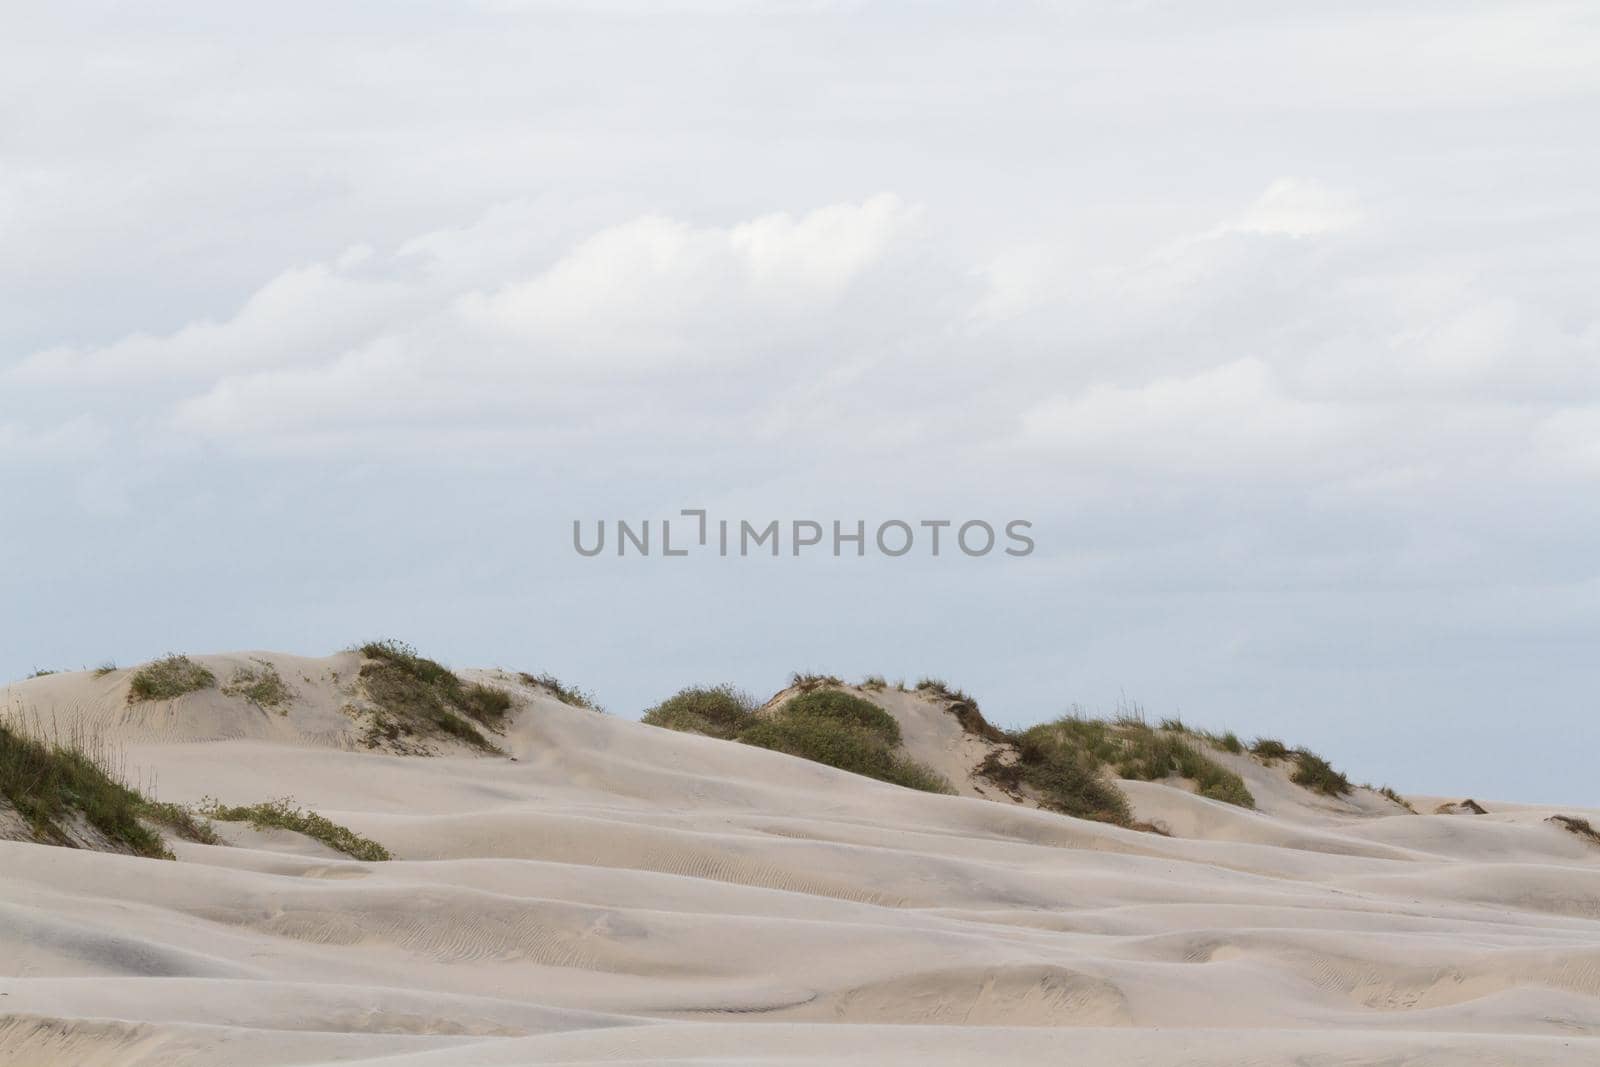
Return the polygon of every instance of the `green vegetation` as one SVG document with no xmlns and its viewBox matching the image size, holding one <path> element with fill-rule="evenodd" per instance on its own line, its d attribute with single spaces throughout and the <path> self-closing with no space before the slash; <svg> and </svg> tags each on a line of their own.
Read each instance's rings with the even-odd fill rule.
<svg viewBox="0 0 1600 1067">
<path fill-rule="evenodd" d="M 1204 753 L 1185 736 L 1167 731 L 1121 723 L 1123 749 L 1115 763 L 1119 777 L 1136 780 L 1154 781 L 1174 776 L 1194 781 L 1199 795 L 1249 809 L 1255 808 L 1255 802 L 1241 776 L 1226 768 Z"/>
<path fill-rule="evenodd" d="M 1415 810 L 1411 803 L 1390 786 L 1386 785 L 1377 790 L 1378 793 L 1398 805 L 1415 814 Z"/>
<path fill-rule="evenodd" d="M 807 690 L 778 707 L 770 717 L 761 717 L 740 732 L 738 741 L 786 753 L 862 775 L 927 792 L 954 793 L 950 783 L 934 771 L 894 751 L 901 741 L 899 725 L 890 714 L 878 706 L 838 689 L 818 689 Z"/>
<path fill-rule="evenodd" d="M 643 723 L 683 732 L 697 733 L 726 740 L 734 740 L 742 730 L 752 723 L 755 703 L 752 697 L 729 684 L 710 687 L 688 687 L 646 711 L 642 718 Z"/>
<path fill-rule="evenodd" d="M 1067 720 L 1059 723 L 1041 724 L 1014 736 L 1015 761 L 1007 764 L 996 750 L 978 767 L 978 772 L 1014 794 L 1024 785 L 1033 788 L 1042 806 L 1072 816 L 1123 825 L 1131 823 L 1131 811 L 1126 797 L 1118 786 L 1102 774 L 1101 761 L 1092 750 L 1082 745 L 1077 730 L 1063 727 Z"/>
<path fill-rule="evenodd" d="M 219 845 L 226 844 L 209 824 L 196 816 L 195 812 L 188 806 L 167 802 L 145 801 L 140 812 L 145 818 L 164 826 L 183 839 L 203 844 Z"/>
<path fill-rule="evenodd" d="M 1343 796 L 1349 794 L 1353 787 L 1345 775 L 1335 770 L 1325 759 L 1306 749 L 1296 749 L 1293 754 L 1298 766 L 1291 776 L 1291 781 L 1313 791 L 1330 796 Z"/>
<path fill-rule="evenodd" d="M 595 699 L 592 693 L 578 688 L 565 685 L 559 679 L 547 672 L 536 676 L 527 672 L 519 672 L 518 676 L 526 685 L 543 688 L 548 691 L 557 699 L 571 706 L 603 713 L 604 709 Z"/>
<path fill-rule="evenodd" d="M 1259 738 L 1250 747 L 1251 753 L 1269 766 L 1280 760 L 1293 760 L 1297 765 L 1291 776 L 1291 781 L 1313 791 L 1335 797 L 1348 795 L 1353 787 L 1345 775 L 1337 771 L 1324 759 L 1315 753 L 1303 748 L 1290 748 L 1277 739 Z M 1390 798 L 1409 808 L 1408 804 L 1396 794 Z"/>
<path fill-rule="evenodd" d="M 116 664 L 111 661 L 106 661 L 94 669 L 92 673 L 94 677 L 100 678 L 115 672 L 118 669 Z"/>
<path fill-rule="evenodd" d="M 1251 753 L 1269 764 L 1281 759 L 1287 759 L 1291 753 L 1290 749 L 1280 741 L 1266 738 L 1259 738 L 1251 745 Z"/>
<path fill-rule="evenodd" d="M 172 858 L 159 835 L 139 821 L 148 808 L 145 799 L 121 779 L 108 752 L 77 742 L 63 746 L 27 736 L 0 721 L 0 794 L 28 823 L 35 837 L 41 842 L 71 846 L 76 843 L 69 829 L 79 819 L 111 842 L 141 856 Z"/>
<path fill-rule="evenodd" d="M 914 687 L 915 691 L 934 694 L 952 700 L 971 700 L 970 696 L 963 691 L 950 686 L 941 679 L 926 676 L 919 679 Z"/>
<path fill-rule="evenodd" d="M 862 682 L 860 688 L 869 691 L 884 691 L 888 686 L 886 679 L 880 675 L 869 675 Z"/>
<path fill-rule="evenodd" d="M 62 672 L 52 669 L 43 669 L 35 668 L 32 672 L 27 675 L 27 679 L 33 679 L 57 674 Z"/>
<path fill-rule="evenodd" d="M 263 660 L 255 660 L 256 666 L 237 668 L 222 691 L 226 694 L 240 696 L 262 710 L 273 709 L 286 711 L 286 705 L 292 701 L 294 695 L 272 664 Z"/>
<path fill-rule="evenodd" d="M 1027 785 L 1045 806 L 1073 816 L 1132 826 L 1127 797 L 1108 775 L 1131 780 L 1161 780 L 1172 776 L 1192 780 L 1199 795 L 1252 810 L 1256 802 L 1241 777 L 1206 754 L 1197 741 L 1205 739 L 1226 748 L 1226 741 L 1196 732 L 1174 719 L 1152 728 L 1134 706 L 1128 705 L 1115 720 L 1091 718 L 1080 712 L 1005 737 L 1016 758 L 1009 763 L 998 749 L 979 767 L 980 774 L 1013 793 Z"/>
<path fill-rule="evenodd" d="M 736 741 L 794 755 L 865 776 L 924 791 L 945 793 L 954 792 L 949 783 L 935 772 L 895 751 L 900 741 L 899 725 L 889 713 L 865 700 L 819 682 L 768 713 L 757 717 L 751 697 L 728 685 L 705 688 L 687 688 L 648 710 L 642 721 L 655 726 Z"/>
<path fill-rule="evenodd" d="M 176 698 L 188 693 L 214 687 L 217 679 L 211 670 L 184 655 L 171 654 L 137 669 L 131 677 L 127 703 Z"/>
<path fill-rule="evenodd" d="M 1008 739 L 1008 735 L 988 722 L 982 713 L 975 699 L 962 690 L 951 687 L 941 680 L 925 677 L 917 682 L 916 691 L 931 699 L 945 700 L 947 710 L 955 716 L 965 732 L 991 741 L 1000 742 Z"/>
<path fill-rule="evenodd" d="M 277 828 L 293 831 L 312 838 L 357 859 L 367 861 L 383 861 L 393 858 L 388 850 L 380 844 L 318 814 L 301 808 L 289 796 L 262 803 L 245 806 L 225 806 L 211 797 L 199 807 L 199 814 L 221 821 L 246 822 L 258 830 Z"/>
<path fill-rule="evenodd" d="M 815 689 L 825 687 L 842 687 L 846 684 L 836 676 L 811 673 L 793 672 L 791 676 L 790 685 L 804 692 L 809 692 Z"/>
<path fill-rule="evenodd" d="M 441 736 L 455 739 L 487 751 L 500 751 L 477 728 L 500 729 L 513 705 L 511 695 L 502 690 L 476 683 L 466 683 L 441 664 L 421 656 L 410 646 L 400 641 L 382 640 L 363 645 L 358 649 L 367 659 L 358 672 L 363 688 L 376 708 L 365 739 L 370 748 L 386 742 L 394 744 L 413 736 Z"/>
</svg>

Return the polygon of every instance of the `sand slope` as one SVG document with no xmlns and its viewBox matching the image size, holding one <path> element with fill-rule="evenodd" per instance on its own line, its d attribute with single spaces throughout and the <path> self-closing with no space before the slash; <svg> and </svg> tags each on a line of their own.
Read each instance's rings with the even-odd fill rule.
<svg viewBox="0 0 1600 1067">
<path fill-rule="evenodd" d="M 1553 810 L 1519 806 L 1481 816 L 1409 815 L 1384 802 L 1312 799 L 1271 769 L 1240 760 L 1263 810 L 1244 812 L 1159 783 L 1126 783 L 1141 817 L 1159 818 L 1175 837 L 1135 832 L 969 795 L 944 797 L 906 791 L 767 751 L 666 731 L 568 706 L 506 673 L 471 673 L 514 690 L 522 705 L 498 743 L 510 756 L 381 754 L 362 749 L 344 711 L 354 655 L 314 659 L 256 654 L 200 658 L 220 674 L 253 656 L 270 659 L 297 691 L 287 713 L 267 712 L 215 691 L 129 708 L 124 677 L 60 674 L 0 689 L 0 713 L 108 734 L 162 800 L 249 803 L 285 794 L 389 846 L 396 861 L 359 864 L 293 834 L 233 834 L 234 848 L 175 842 L 178 863 L 0 840 L 0 1064 L 52 1065 L 486 1064 L 720 1062 L 1207 1064 L 1600 1065 L 1600 848 L 1544 820 Z M 914 701 L 886 695 L 914 754 L 959 770 L 969 744 Z"/>
</svg>

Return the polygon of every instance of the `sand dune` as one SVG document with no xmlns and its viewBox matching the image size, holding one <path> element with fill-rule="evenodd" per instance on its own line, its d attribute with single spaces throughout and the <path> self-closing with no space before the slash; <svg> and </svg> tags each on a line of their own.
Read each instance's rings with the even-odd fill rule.
<svg viewBox="0 0 1600 1067">
<path fill-rule="evenodd" d="M 875 698 L 900 721 L 907 752 L 952 779 L 960 796 L 921 794 L 758 748 L 668 731 L 571 706 L 513 673 L 466 672 L 516 696 L 493 755 L 441 740 L 430 757 L 368 749 L 361 726 L 358 653 L 319 658 L 252 653 L 197 658 L 223 679 L 249 663 L 271 663 L 294 693 L 283 708 L 263 708 L 218 689 L 129 705 L 127 672 L 50 675 L 0 689 L 0 714 L 108 738 L 162 801 L 250 803 L 285 795 L 387 846 L 395 860 L 360 863 L 296 833 L 223 825 L 231 846 L 172 842 L 177 862 L 0 839 L 0 1063 L 23 1066 L 351 1064 L 453 1067 L 542 1063 L 915 1063 L 1600 1065 L 1600 845 L 1545 821 L 1560 810 L 1486 803 L 1487 815 L 1412 814 L 1366 790 L 1340 800 L 1311 794 L 1248 756 L 1225 757 L 1259 800 L 1253 812 L 1194 795 L 1177 783 L 1125 782 L 1135 812 L 1172 836 L 1077 820 L 1003 797 L 969 776 L 986 746 L 931 702 L 892 689 Z M 0 809 L 0 837 L 21 837 L 17 822 Z"/>
</svg>

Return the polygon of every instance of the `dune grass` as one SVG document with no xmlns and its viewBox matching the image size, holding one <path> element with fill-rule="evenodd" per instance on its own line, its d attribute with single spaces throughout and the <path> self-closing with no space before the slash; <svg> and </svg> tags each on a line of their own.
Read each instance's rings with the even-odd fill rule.
<svg viewBox="0 0 1600 1067">
<path fill-rule="evenodd" d="M 1415 813 L 1415 809 L 1411 803 L 1390 786 L 1385 785 L 1375 791 L 1381 795 L 1410 812 Z"/>
<path fill-rule="evenodd" d="M 258 830 L 278 828 L 293 831 L 312 838 L 338 851 L 363 861 L 384 861 L 392 858 L 390 852 L 382 845 L 324 817 L 316 812 L 301 808 L 288 796 L 252 805 L 228 806 L 209 798 L 198 808 L 199 814 L 221 821 L 245 822 Z"/>
<path fill-rule="evenodd" d="M 837 676 L 816 673 L 802 672 L 792 672 L 790 680 L 791 687 L 797 688 L 804 692 L 826 687 L 842 687 L 846 684 Z"/>
<path fill-rule="evenodd" d="M 876 705 L 832 686 L 824 677 L 768 714 L 756 716 L 753 698 L 729 685 L 687 688 L 648 710 L 641 721 L 656 726 L 730 740 L 778 751 L 898 785 L 930 792 L 949 793 L 954 789 L 942 776 L 896 751 L 901 739 L 899 726 L 894 717 Z"/>
<path fill-rule="evenodd" d="M 80 820 L 112 843 L 140 856 L 172 858 L 160 835 L 140 821 L 150 802 L 125 782 L 106 749 L 86 744 L 81 737 L 64 744 L 47 742 L 0 721 L 0 795 L 28 822 L 36 841 L 73 846 L 72 825 Z"/>
<path fill-rule="evenodd" d="M 129 704 L 155 700 L 172 699 L 188 693 L 216 687 L 216 677 L 210 669 L 184 655 L 171 654 L 144 665 L 134 672 L 130 679 L 127 699 Z"/>
<path fill-rule="evenodd" d="M 186 805 L 145 800 L 139 814 L 165 827 L 178 837 L 198 843 L 212 845 L 224 845 L 224 841 L 208 823 L 197 817 L 193 809 Z"/>
<path fill-rule="evenodd" d="M 709 687 L 687 687 L 646 711 L 640 720 L 647 724 L 682 732 L 697 733 L 726 740 L 734 740 L 742 730 L 753 722 L 756 703 L 750 695 L 730 685 L 725 684 Z"/>
<path fill-rule="evenodd" d="M 1240 738 L 1233 731 L 1227 731 L 1219 735 L 1207 735 L 1208 739 L 1220 749 L 1231 754 L 1243 754 L 1245 748 Z"/>
<path fill-rule="evenodd" d="M 560 701 L 572 706 L 601 713 L 605 710 L 596 700 L 592 693 L 574 686 L 568 686 L 547 671 L 536 676 L 528 672 L 519 672 L 518 676 L 526 685 L 543 688 Z"/>
<path fill-rule="evenodd" d="M 376 708 L 365 739 L 370 748 L 418 736 L 450 737 L 486 751 L 500 751 L 478 728 L 500 729 L 514 704 L 509 692 L 477 683 L 467 683 L 436 661 L 421 656 L 410 645 L 390 639 L 366 643 L 358 649 L 367 659 L 358 672 L 364 690 Z"/>
<path fill-rule="evenodd" d="M 1595 844 L 1600 844 L 1600 834 L 1586 818 L 1557 814 L 1551 816 L 1546 820 L 1566 830 Z"/>
<path fill-rule="evenodd" d="M 931 699 L 943 701 L 947 710 L 954 715 L 965 732 L 989 741 L 1000 742 L 1008 740 L 1008 735 L 991 724 L 983 714 L 976 700 L 963 690 L 952 687 L 940 679 L 924 677 L 917 682 L 915 691 Z"/>
<path fill-rule="evenodd" d="M 843 770 L 914 789 L 942 793 L 954 793 L 950 783 L 934 771 L 894 751 L 902 740 L 899 725 L 892 715 L 876 705 L 841 690 L 816 688 L 802 693 L 781 705 L 769 717 L 759 717 L 740 732 L 737 739 L 747 744 L 784 752 Z"/>
<path fill-rule="evenodd" d="M 1265 762 L 1269 765 L 1279 760 L 1286 759 L 1291 755 L 1291 750 L 1281 741 L 1268 738 L 1257 738 L 1252 744 L 1250 748 L 1251 753 Z"/>
<path fill-rule="evenodd" d="M 1058 720 L 1005 735 L 1016 758 L 1010 763 L 997 750 L 980 767 L 978 773 L 1013 793 L 1028 785 L 1046 807 L 1071 815 L 1128 826 L 1133 818 L 1126 796 L 1112 778 L 1155 781 L 1177 776 L 1192 781 L 1198 795 L 1252 810 L 1256 802 L 1242 778 L 1207 755 L 1200 742 L 1210 738 L 1173 719 L 1151 727 L 1133 706 L 1128 704 L 1116 719 L 1092 718 L 1079 710 Z"/>
<path fill-rule="evenodd" d="M 1324 795 L 1337 797 L 1347 795 L 1354 789 L 1347 777 L 1333 768 L 1324 758 L 1304 748 L 1292 751 L 1297 767 L 1291 774 L 1291 781 L 1305 788 Z"/>
<path fill-rule="evenodd" d="M 265 660 L 256 660 L 254 666 L 237 668 L 226 685 L 221 690 L 226 694 L 242 697 L 250 703 L 263 710 L 284 710 L 293 699 L 293 692 L 283 680 L 274 666 Z"/>
<path fill-rule="evenodd" d="M 978 767 L 978 773 L 1013 793 L 1025 785 L 1032 788 L 1043 806 L 1063 814 L 1126 826 L 1131 822 L 1131 810 L 1123 790 L 1102 773 L 1102 761 L 1083 743 L 1077 731 L 1057 723 L 1041 724 L 1012 736 L 1016 760 L 1007 764 L 996 750 Z"/>
</svg>

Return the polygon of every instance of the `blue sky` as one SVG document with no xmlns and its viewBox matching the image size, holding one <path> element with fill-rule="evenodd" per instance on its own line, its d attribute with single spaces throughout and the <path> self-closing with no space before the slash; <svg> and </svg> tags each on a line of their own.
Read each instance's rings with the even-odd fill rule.
<svg viewBox="0 0 1600 1067">
<path fill-rule="evenodd" d="M 630 716 L 683 684 L 727 680 L 766 693 L 795 669 L 948 677 L 1009 724 L 1133 698 L 1158 713 L 1318 747 L 1357 778 L 1423 791 L 1600 804 L 1589 762 L 1600 681 L 1600 327 L 1593 295 L 1600 290 L 1600 14 L 1580 3 L 906 5 L 509 3 L 34 5 L 0 41 L 0 674 L 250 646 L 318 653 L 390 633 L 452 662 L 554 670 Z M 572 519 L 661 518 L 688 506 L 752 520 L 1031 519 L 1038 547 L 1028 558 L 580 559 L 569 547 Z"/>
</svg>

